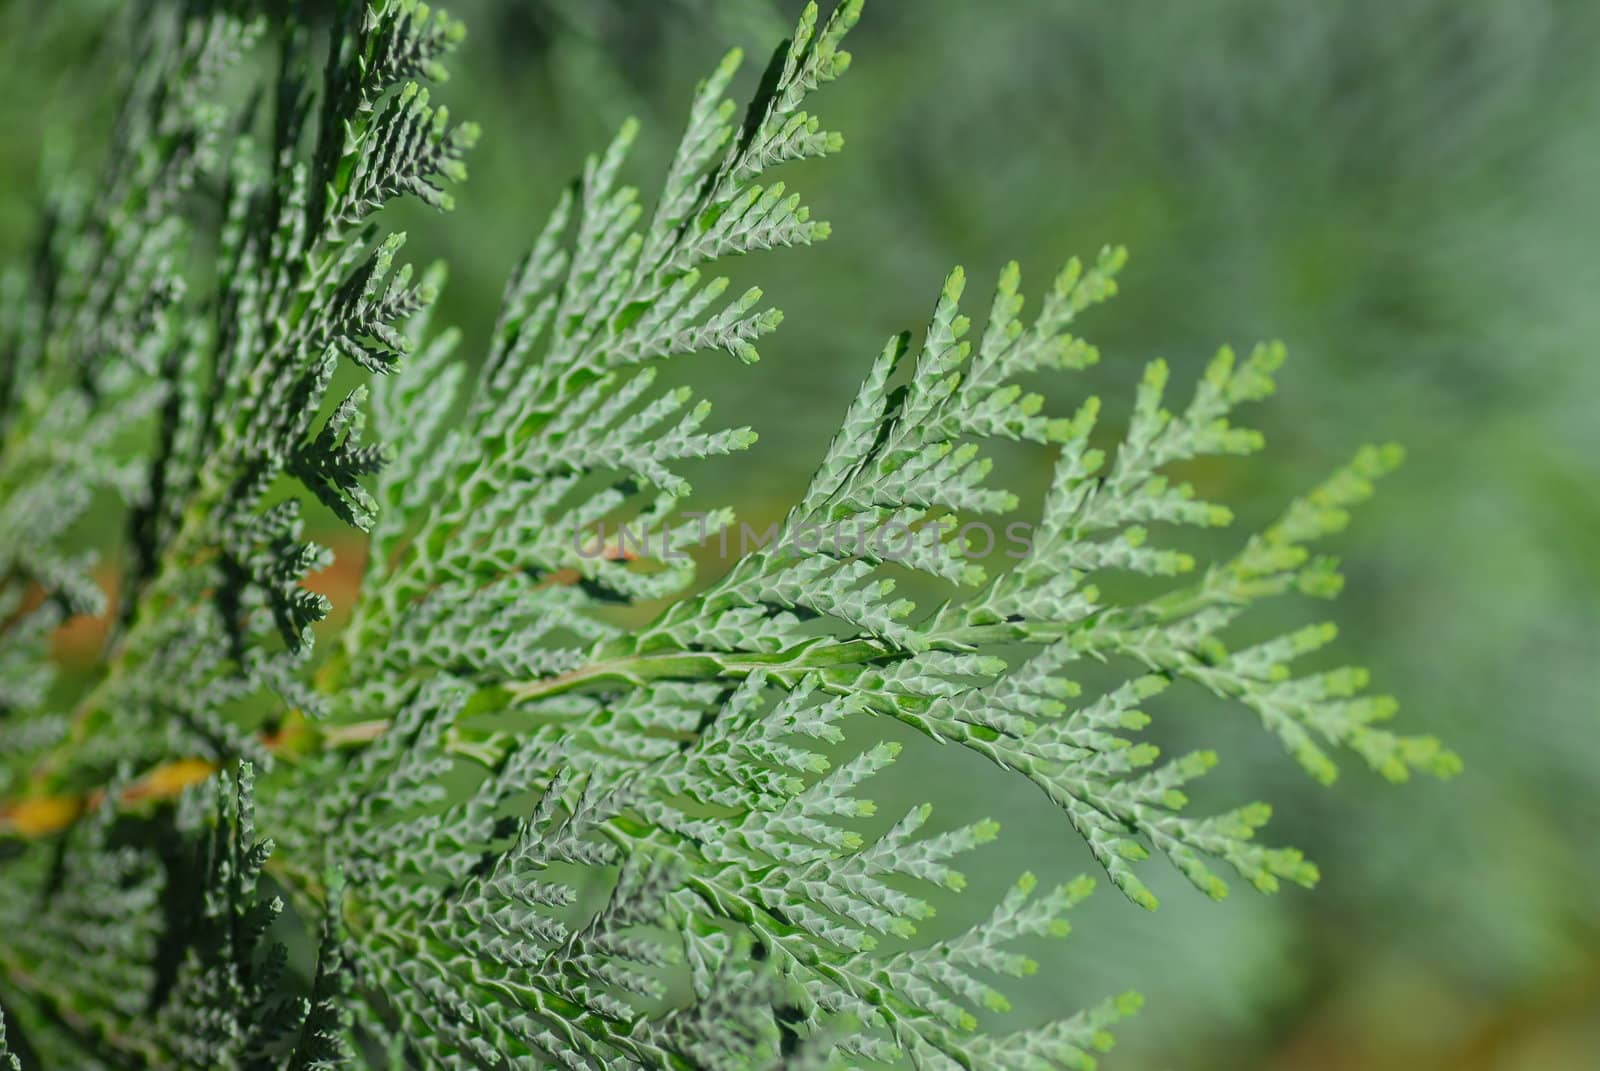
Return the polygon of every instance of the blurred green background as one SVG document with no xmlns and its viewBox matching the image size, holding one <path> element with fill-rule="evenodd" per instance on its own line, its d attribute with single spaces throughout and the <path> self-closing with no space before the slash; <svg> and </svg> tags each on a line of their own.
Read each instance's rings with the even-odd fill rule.
<svg viewBox="0 0 1600 1071">
<path fill-rule="evenodd" d="M 1133 251 L 1119 298 L 1082 325 L 1105 354 L 1099 367 L 1053 389 L 1060 410 L 1095 392 L 1122 414 L 1144 360 L 1163 355 L 1190 380 L 1217 345 L 1281 337 L 1292 351 L 1280 397 L 1251 415 L 1270 437 L 1267 456 L 1207 476 L 1248 522 L 1263 520 L 1365 441 L 1402 440 L 1411 459 L 1337 547 L 1349 566 L 1339 649 L 1402 699 L 1407 728 L 1444 735 L 1468 767 L 1455 783 L 1386 787 L 1351 764 L 1334 790 L 1316 788 L 1244 715 L 1186 694 L 1169 698 L 1169 741 L 1205 740 L 1223 752 L 1214 798 L 1273 800 L 1276 838 L 1305 848 L 1326 874 L 1319 890 L 1209 904 L 1168 875 L 1162 911 L 1150 916 L 1103 891 L 1080 911 L 1077 934 L 1053 949 L 1023 1015 L 1042 1017 L 1133 986 L 1151 999 L 1106 1066 L 1123 1069 L 1588 1069 L 1600 1064 L 1600 445 L 1600 5 L 1587 0 L 873 0 L 852 44 L 857 66 L 817 107 L 849 140 L 843 156 L 792 176 L 836 231 L 823 247 L 737 265 L 738 279 L 757 279 L 789 317 L 754 369 L 714 356 L 688 368 L 728 421 L 755 425 L 763 436 L 752 454 L 701 472 L 701 490 L 759 528 L 779 515 L 803 483 L 882 339 L 924 320 L 948 267 L 962 262 L 977 287 L 1017 257 L 1036 294 L 1064 259 L 1118 241 Z M 648 191 L 679 131 L 690 89 L 727 46 L 747 48 L 746 88 L 800 6 L 772 0 L 453 0 L 472 33 L 442 98 L 485 129 L 456 213 L 404 212 L 416 255 L 448 258 L 453 273 L 442 318 L 484 339 L 505 277 L 563 185 L 627 114 L 646 120 L 633 177 Z M 95 79 L 106 0 L 0 5 L 0 257 L 24 256 L 52 161 L 90 154 L 103 139 L 113 89 Z M 989 811 L 1007 827 L 973 884 L 997 890 L 1025 867 L 1059 878 L 1094 867 L 1075 836 L 1041 799 L 957 755 L 927 749 L 902 787 L 910 799 L 939 784 L 942 813 Z M 1014 454 L 1011 483 L 1037 488 L 1049 458 Z"/>
</svg>

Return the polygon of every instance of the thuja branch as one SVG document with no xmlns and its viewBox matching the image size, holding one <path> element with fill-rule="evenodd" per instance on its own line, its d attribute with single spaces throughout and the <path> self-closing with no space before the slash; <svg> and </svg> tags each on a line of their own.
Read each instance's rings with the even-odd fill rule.
<svg viewBox="0 0 1600 1071">
<path fill-rule="evenodd" d="M 734 53 L 697 88 L 680 145 L 652 195 L 624 183 L 635 122 L 589 162 L 510 279 L 485 352 L 468 361 L 429 319 L 443 268 L 414 279 L 376 213 L 402 195 L 447 208 L 474 133 L 429 99 L 461 27 L 415 0 L 339 0 L 324 33 L 244 16 L 234 3 L 156 1 L 105 190 L 80 212 L 69 203 L 23 287 L 0 284 L 0 756 L 0 877 L 25 893 L 0 898 L 0 994 L 36 1052 L 64 1067 L 108 1063 L 275 1071 L 389 1061 L 453 1067 L 1086 1067 L 1136 1001 L 1115 998 L 1044 1025 L 1000 1025 L 1034 939 L 1063 935 L 1089 878 L 1046 889 L 1025 873 L 966 930 L 933 940 L 918 930 L 999 826 L 919 805 L 891 823 L 871 821 L 876 778 L 901 752 L 892 720 L 1033 785 L 1125 896 L 1154 908 L 1142 861 L 1161 854 L 1208 896 L 1225 895 L 1228 873 L 1265 892 L 1317 880 L 1301 853 L 1261 842 L 1265 803 L 1196 815 L 1185 789 L 1217 760 L 1210 750 L 1168 757 L 1142 738 L 1148 702 L 1171 683 L 1202 687 L 1244 709 L 1320 780 L 1349 752 L 1391 779 L 1456 768 L 1437 741 L 1389 731 L 1395 707 L 1357 668 L 1296 669 L 1335 638 L 1324 623 L 1278 632 L 1246 618 L 1267 599 L 1336 594 L 1337 564 L 1316 552 L 1400 458 L 1395 447 L 1367 448 L 1229 557 L 1203 564 L 1183 548 L 1192 530 L 1230 525 L 1232 513 L 1173 476 L 1263 446 L 1235 413 L 1271 394 L 1283 348 L 1218 352 L 1188 398 L 1170 401 L 1167 366 L 1152 362 L 1114 435 L 1075 375 L 1099 355 L 1075 334 L 1080 317 L 1115 294 L 1122 250 L 1067 264 L 1025 318 L 1020 269 L 1004 267 L 977 331 L 961 269 L 946 278 L 924 335 L 899 334 L 879 351 L 779 540 L 824 527 L 858 533 L 865 548 L 753 552 L 702 589 L 688 547 L 732 512 L 687 513 L 694 462 L 748 449 L 754 430 L 716 425 L 708 402 L 658 374 L 683 355 L 718 349 L 747 364 L 782 318 L 756 287 L 732 297 L 720 261 L 812 244 L 830 233 L 778 172 L 843 147 L 812 110 L 819 90 L 845 73 L 860 0 L 805 10 L 738 116 Z M 48 637 L 63 617 L 100 607 L 72 527 L 108 491 L 132 505 L 126 611 L 76 710 L 58 715 Z M 1026 554 L 992 577 L 961 533 L 1022 509 L 984 454 L 996 439 L 1029 444 L 1055 459 Z M 369 555 L 336 653 L 320 661 L 312 628 L 332 607 L 303 583 L 330 555 L 305 537 L 301 510 L 311 500 L 368 537 Z M 661 535 L 647 547 L 588 555 L 567 536 L 614 522 Z M 318 956 L 309 988 L 289 976 L 270 936 L 301 921 Z M 608 607 L 669 606 L 644 629 L 618 628 Z M 876 550 L 912 528 L 934 535 L 893 558 Z M 244 57 L 263 37 L 279 50 L 272 63 Z M 270 877 L 301 913 L 284 919 Z M 944 599 L 921 609 L 902 587 Z"/>
</svg>

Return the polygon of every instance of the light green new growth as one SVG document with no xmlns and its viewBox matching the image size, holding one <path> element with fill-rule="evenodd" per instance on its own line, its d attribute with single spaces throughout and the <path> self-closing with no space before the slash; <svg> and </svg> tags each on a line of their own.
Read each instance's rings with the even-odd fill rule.
<svg viewBox="0 0 1600 1071">
<path fill-rule="evenodd" d="M 898 758 L 888 722 L 981 757 L 1039 788 L 1129 899 L 1154 908 L 1141 863 L 1154 851 L 1216 898 L 1229 870 L 1264 892 L 1318 876 L 1298 851 L 1259 844 L 1266 804 L 1195 816 L 1184 789 L 1217 762 L 1209 750 L 1169 758 L 1138 738 L 1158 693 L 1203 690 L 1247 707 L 1319 781 L 1347 749 L 1390 780 L 1456 768 L 1437 742 L 1384 729 L 1395 708 L 1356 669 L 1294 670 L 1334 638 L 1326 625 L 1239 647 L 1229 639 L 1252 608 L 1276 596 L 1337 594 L 1336 563 L 1312 552 L 1400 459 L 1396 447 L 1369 448 L 1229 557 L 1202 565 L 1180 548 L 1184 528 L 1227 526 L 1232 514 L 1169 474 L 1196 459 L 1260 449 L 1232 412 L 1271 394 L 1282 348 L 1219 352 L 1190 396 L 1169 403 L 1166 365 L 1150 364 L 1115 447 L 1092 397 L 1066 417 L 1021 384 L 1066 380 L 1098 359 L 1076 320 L 1115 293 L 1121 250 L 1066 267 L 1027 316 L 1016 264 L 1004 269 L 980 327 L 959 268 L 948 277 L 923 340 L 897 336 L 877 357 L 809 485 L 772 540 L 701 585 L 684 550 L 735 523 L 731 512 L 687 513 L 686 462 L 748 448 L 754 431 L 716 428 L 694 392 L 657 383 L 662 361 L 717 348 L 748 364 L 781 318 L 756 289 L 731 297 L 717 262 L 827 237 L 775 171 L 843 146 L 810 110 L 814 93 L 844 73 L 860 0 L 804 14 L 742 121 L 728 100 L 737 54 L 701 85 L 667 175 L 651 198 L 621 182 L 636 125 L 591 160 L 511 278 L 487 353 L 465 357 L 428 316 L 443 269 L 412 275 L 380 210 L 403 195 L 446 209 L 475 133 L 429 99 L 462 28 L 414 0 L 343 3 L 331 40 L 222 1 L 155 6 L 104 181 L 60 202 L 36 271 L 8 282 L 1 340 L 0 829 L 12 835 L 0 905 L 0 1001 L 42 1066 L 246 1068 L 1089 1068 L 1139 1001 L 1131 993 L 1042 1026 L 1006 1019 L 1037 938 L 1062 936 L 1090 878 L 1049 889 L 1025 874 L 967 930 L 930 925 L 937 893 L 966 887 L 959 866 L 1000 832 L 989 819 L 936 824 L 927 805 L 874 823 L 874 778 Z M 47 639 L 64 616 L 104 608 L 85 561 L 64 549 L 89 504 L 111 492 L 130 506 L 130 548 L 112 638 L 92 686 L 67 710 L 53 684 Z M 308 495 L 371 540 L 361 590 L 337 639 L 314 647 L 312 627 L 331 607 L 301 581 L 331 558 L 301 534 Z M 1045 501 L 1024 509 L 983 453 L 991 439 L 1042 444 L 1058 456 Z M 997 570 L 968 549 L 963 523 L 1033 520 L 1027 554 Z M 303 978 L 275 936 L 296 918 L 319 933 Z M 668 607 L 642 629 L 619 629 L 602 607 L 659 600 Z M 642 552 L 587 551 L 620 524 L 654 533 Z M 280 74 L 261 93 L 236 92 L 268 43 Z"/>
</svg>

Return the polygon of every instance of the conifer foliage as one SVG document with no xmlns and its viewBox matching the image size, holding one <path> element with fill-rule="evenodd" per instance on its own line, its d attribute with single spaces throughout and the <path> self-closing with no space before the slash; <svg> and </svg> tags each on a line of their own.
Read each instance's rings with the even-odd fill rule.
<svg viewBox="0 0 1600 1071">
<path fill-rule="evenodd" d="M 717 266 L 729 257 L 812 244 L 829 233 L 781 177 L 786 164 L 842 149 L 812 108 L 845 69 L 860 0 L 805 12 L 742 116 L 727 97 L 740 60 L 732 54 L 695 92 L 681 146 L 649 195 L 624 183 L 634 124 L 591 160 L 511 277 L 486 354 L 468 354 L 429 317 L 444 269 L 412 272 L 382 210 L 401 197 L 448 209 L 476 132 L 433 100 L 462 27 L 414 0 L 344 0 L 331 18 L 256 9 L 242 0 L 157 0 L 143 15 L 106 173 L 54 199 L 34 262 L 6 277 L 0 325 L 0 875 L 0 1067 L 1089 1068 L 1138 999 L 1130 993 L 1050 1023 L 1007 1022 L 1007 996 L 1034 967 L 1028 945 L 1064 933 L 1092 878 L 1045 889 L 1026 873 L 964 928 L 929 920 L 999 828 L 973 816 L 874 815 L 874 783 L 908 740 L 963 749 L 1038 787 L 1126 897 L 1154 908 L 1143 877 L 1153 852 L 1219 898 L 1231 873 L 1264 892 L 1317 878 L 1299 852 L 1259 842 L 1266 805 L 1193 815 L 1183 789 L 1216 762 L 1210 751 L 1167 757 L 1139 739 L 1148 700 L 1167 689 L 1204 689 L 1248 709 L 1316 779 L 1332 780 L 1342 750 L 1393 780 L 1455 768 L 1433 739 L 1396 735 L 1359 669 L 1294 669 L 1333 638 L 1325 625 L 1239 645 L 1239 622 L 1265 599 L 1336 594 L 1336 563 L 1314 552 L 1399 458 L 1395 447 L 1369 448 L 1231 555 L 1203 566 L 1182 549 L 1184 529 L 1228 525 L 1232 515 L 1171 474 L 1194 461 L 1261 447 L 1233 410 L 1270 395 L 1283 350 L 1221 351 L 1188 398 L 1170 404 L 1165 365 L 1148 367 L 1119 444 L 1104 432 L 1096 399 L 1054 410 L 1031 385 L 1069 382 L 1098 355 L 1075 335 L 1078 318 L 1115 293 L 1120 250 L 1066 267 L 1029 316 L 1015 264 L 1002 271 L 980 327 L 961 271 L 949 275 L 922 340 L 901 334 L 880 352 L 806 491 L 769 542 L 700 581 L 687 549 L 736 523 L 730 512 L 688 513 L 687 462 L 746 449 L 756 433 L 718 426 L 692 391 L 659 383 L 664 361 L 714 349 L 748 364 L 781 317 L 755 288 L 734 296 Z M 368 534 L 366 574 L 341 632 L 313 643 L 330 603 L 303 585 L 330 557 L 302 531 L 310 507 Z M 113 631 L 89 687 L 55 679 L 49 637 L 68 616 L 107 613 Z M 1049 493 L 1031 509 L 1000 484 L 984 451 L 996 439 L 1038 444 L 1058 455 Z M 84 517 L 120 501 L 129 522 L 114 606 L 80 547 Z M 994 568 L 963 522 L 1034 517 L 1027 554 Z M 664 604 L 650 625 L 623 630 L 609 607 Z M 620 523 L 655 534 L 635 552 L 603 545 Z"/>
</svg>

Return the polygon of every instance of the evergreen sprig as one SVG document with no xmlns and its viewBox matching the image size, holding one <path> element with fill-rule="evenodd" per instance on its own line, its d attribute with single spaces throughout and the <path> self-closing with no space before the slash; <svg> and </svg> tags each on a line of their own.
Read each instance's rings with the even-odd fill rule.
<svg viewBox="0 0 1600 1071">
<path fill-rule="evenodd" d="M 764 544 L 703 585 L 686 550 L 731 528 L 731 511 L 688 512 L 687 462 L 748 448 L 752 430 L 717 428 L 691 390 L 660 385 L 663 362 L 713 349 L 748 363 L 781 318 L 755 289 L 731 298 L 717 262 L 827 237 L 777 171 L 843 146 L 811 110 L 814 94 L 845 72 L 860 0 L 804 13 L 741 120 L 727 96 L 740 60 L 734 53 L 703 83 L 653 204 L 621 181 L 636 124 L 590 161 L 508 283 L 487 352 L 472 361 L 430 320 L 443 268 L 412 276 L 381 209 L 404 195 L 447 209 L 476 132 L 430 100 L 461 26 L 413 0 L 343 2 L 323 35 L 223 0 L 156 6 L 142 33 L 108 174 L 94 197 L 61 197 L 33 270 L 7 284 L 0 384 L 1 831 L 13 838 L 0 910 L 0 1001 L 46 1067 L 1090 1068 L 1139 999 L 1130 993 L 1041 1026 L 1004 1019 L 1037 939 L 1063 936 L 1091 878 L 1044 890 L 1027 874 L 963 928 L 930 921 L 999 826 L 967 815 L 939 825 L 926 804 L 877 820 L 874 781 L 916 736 L 968 750 L 1039 789 L 1127 897 L 1154 908 L 1140 862 L 1159 853 L 1210 896 L 1225 895 L 1224 866 L 1264 892 L 1317 879 L 1300 852 L 1257 843 L 1266 805 L 1192 816 L 1184 789 L 1217 761 L 1209 750 L 1168 758 L 1140 738 L 1152 698 L 1192 684 L 1251 710 L 1315 778 L 1331 781 L 1342 749 L 1392 780 L 1456 767 L 1439 743 L 1382 728 L 1395 709 L 1356 669 L 1293 670 L 1334 638 L 1328 625 L 1238 642 L 1251 609 L 1279 596 L 1336 594 L 1336 563 L 1311 551 L 1399 460 L 1396 447 L 1369 448 L 1232 555 L 1200 568 L 1182 536 L 1232 520 L 1173 473 L 1196 460 L 1261 448 L 1233 410 L 1271 394 L 1282 348 L 1218 353 L 1186 404 L 1166 409 L 1167 367 L 1149 366 L 1119 444 L 1101 430 L 1096 398 L 1061 416 L 1031 387 L 1090 366 L 1098 354 L 1074 334 L 1079 316 L 1115 293 L 1121 250 L 1070 264 L 1026 318 L 1017 266 L 1002 271 L 981 334 L 963 311 L 964 273 L 948 277 L 924 337 L 896 336 L 880 353 L 802 498 Z M 104 661 L 72 709 L 58 707 L 47 641 L 62 619 L 103 609 L 99 588 L 71 548 L 80 518 L 107 491 L 128 504 L 130 553 Z M 361 590 L 335 643 L 313 648 L 331 603 L 302 582 L 331 557 L 303 535 L 308 498 L 370 539 Z M 984 454 L 999 439 L 1056 451 L 1053 485 L 1031 514 Z M 992 525 L 1029 516 L 1025 551 L 997 570 Z M 667 606 L 642 628 L 620 629 L 604 608 L 662 600 Z M 297 922 L 320 932 L 301 964 L 275 936 Z M 275 46 L 278 74 L 248 93 L 255 53 Z"/>
</svg>

